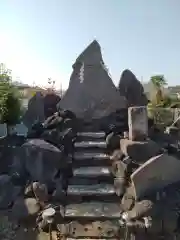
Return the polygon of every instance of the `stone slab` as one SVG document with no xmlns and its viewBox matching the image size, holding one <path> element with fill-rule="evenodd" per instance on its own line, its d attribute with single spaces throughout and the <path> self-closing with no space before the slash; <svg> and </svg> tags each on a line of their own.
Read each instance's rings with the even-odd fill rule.
<svg viewBox="0 0 180 240">
<path fill-rule="evenodd" d="M 110 159 L 109 155 L 108 155 L 104 153 L 98 152 L 100 153 L 88 152 L 75 152 L 74 156 L 73 156 L 76 161 L 92 160 L 108 160 Z"/>
<path fill-rule="evenodd" d="M 143 106 L 141 107 L 129 107 L 128 110 L 128 117 L 129 135 L 129 139 L 132 140 L 145 140 L 148 136 L 148 121 L 147 108 Z"/>
<path fill-rule="evenodd" d="M 105 141 L 82 141 L 80 142 L 75 142 L 74 146 L 77 148 L 106 148 L 107 146 Z"/>
<path fill-rule="evenodd" d="M 66 239 L 73 240 L 77 239 L 80 240 L 84 240 L 85 237 L 86 239 L 87 240 L 93 240 L 92 236 L 93 238 L 97 240 L 101 236 L 100 240 L 105 240 L 110 238 L 111 240 L 119 239 L 120 232 L 119 231 L 119 223 L 117 219 L 113 220 L 97 221 L 87 221 L 86 223 L 82 223 L 78 221 L 72 221 L 71 223 L 67 224 L 66 224 L 68 231 L 67 235 L 73 238 L 68 238 Z"/>
<path fill-rule="evenodd" d="M 69 185 L 68 188 L 67 193 L 68 195 L 81 196 L 93 196 L 91 195 L 100 196 L 106 196 L 113 195 L 115 194 L 115 190 L 113 185 L 109 184 L 94 184 L 92 185 Z"/>
<path fill-rule="evenodd" d="M 101 138 L 105 138 L 105 132 L 78 132 L 77 135 L 79 137 L 86 137 L 84 138 L 88 137 L 89 139 L 89 137 L 97 139 Z"/>
<path fill-rule="evenodd" d="M 77 168 L 73 170 L 73 176 L 78 177 L 92 178 L 103 177 L 107 177 L 111 176 L 111 172 L 109 168 L 107 167 L 79 167 L 81 168 Z"/>
<path fill-rule="evenodd" d="M 122 209 L 121 211 L 120 204 L 114 203 L 96 202 L 86 202 L 84 203 L 74 204 L 70 204 L 66 206 L 65 211 L 65 217 L 75 218 L 79 217 L 94 218 L 104 218 L 113 219 L 111 218 L 117 219 L 121 217 Z"/>
<path fill-rule="evenodd" d="M 131 180 L 134 187 L 134 192 L 136 199 L 139 199 L 148 194 L 150 194 L 166 187 L 172 184 L 180 181 L 180 160 L 179 160 L 172 156 L 166 154 L 162 154 L 157 156 L 150 159 L 136 170 L 131 176 Z"/>
</svg>

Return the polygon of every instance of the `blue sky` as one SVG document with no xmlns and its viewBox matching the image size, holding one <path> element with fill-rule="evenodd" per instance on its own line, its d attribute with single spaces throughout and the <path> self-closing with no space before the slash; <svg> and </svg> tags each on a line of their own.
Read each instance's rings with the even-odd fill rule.
<svg viewBox="0 0 180 240">
<path fill-rule="evenodd" d="M 35 83 L 41 85 L 46 85 L 48 76 L 54 78 L 58 88 L 61 82 L 64 88 L 68 87 L 69 78 L 72 71 L 72 65 L 78 55 L 93 39 L 97 39 L 101 45 L 104 60 L 110 71 L 112 77 L 115 84 L 117 84 L 119 80 L 121 72 L 127 68 L 131 69 L 140 80 L 147 81 L 154 74 L 164 74 L 170 84 L 180 84 L 180 0 L 174 0 L 75 0 L 0 0 L 0 62 L 4 62 L 8 67 L 12 69 L 14 78 L 19 77 L 21 81 L 28 83 Z"/>
</svg>

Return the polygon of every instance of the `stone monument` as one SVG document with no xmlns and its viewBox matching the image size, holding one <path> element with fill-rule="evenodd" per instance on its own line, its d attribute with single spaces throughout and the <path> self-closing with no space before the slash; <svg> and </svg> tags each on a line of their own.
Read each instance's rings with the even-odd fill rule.
<svg viewBox="0 0 180 240">
<path fill-rule="evenodd" d="M 149 103 L 148 102 L 146 95 L 145 95 L 143 86 L 139 80 L 136 77 L 130 70 L 126 69 L 127 70 L 124 70 L 120 78 L 119 84 L 118 87 L 120 94 L 120 95 L 124 96 L 127 100 L 128 104 L 129 107 L 136 106 L 145 106 Z"/>
<path fill-rule="evenodd" d="M 135 141 L 142 141 L 147 139 L 148 135 L 148 119 L 147 108 L 144 106 L 140 107 L 129 107 L 128 110 L 128 117 L 129 135 L 129 139 Z"/>
<path fill-rule="evenodd" d="M 94 119 L 99 119 L 109 115 L 117 110 L 127 107 L 126 100 L 123 96 L 120 95 L 108 73 L 106 69 L 102 58 L 101 49 L 99 43 L 95 40 L 80 54 L 73 66 L 73 72 L 70 79 L 69 86 L 64 96 L 58 104 L 58 108 L 66 109 L 71 111 L 75 113 L 77 117 L 85 120 Z"/>
<path fill-rule="evenodd" d="M 41 92 L 38 92 L 29 100 L 28 104 L 28 108 L 24 116 L 23 117 L 23 122 L 28 129 L 30 129 L 35 122 L 43 122 L 45 118 L 44 115 L 44 98 Z"/>
<path fill-rule="evenodd" d="M 180 181 L 180 160 L 175 157 L 168 155 L 166 153 L 153 157 L 147 161 L 142 165 L 134 172 L 132 173 L 131 178 L 135 192 L 134 192 L 136 199 L 140 199 L 142 198 L 147 194 L 155 193 L 156 192 L 174 183 L 176 183 Z"/>
</svg>

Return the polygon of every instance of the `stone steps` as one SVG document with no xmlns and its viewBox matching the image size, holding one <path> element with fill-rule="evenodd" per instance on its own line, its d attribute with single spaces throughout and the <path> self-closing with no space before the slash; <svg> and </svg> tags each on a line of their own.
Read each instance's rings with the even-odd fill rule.
<svg viewBox="0 0 180 240">
<path fill-rule="evenodd" d="M 96 184 L 94 185 L 69 185 L 67 191 L 67 195 L 78 196 L 102 196 L 113 195 L 115 194 L 115 190 L 113 185 L 111 184 Z"/>
<path fill-rule="evenodd" d="M 77 136 L 78 138 L 89 139 L 90 138 L 94 140 L 95 139 L 104 139 L 105 137 L 105 132 L 79 132 L 78 134 L 77 132 Z"/>
<path fill-rule="evenodd" d="M 107 149 L 105 138 L 105 133 L 101 132 L 92 132 L 82 132 L 77 134 L 77 139 L 74 145 L 74 151 L 72 165 L 72 177 L 69 181 L 69 184 L 67 190 L 67 204 L 65 208 L 65 218 L 70 219 L 76 222 L 76 224 L 80 224 L 80 219 L 91 219 L 91 222 L 95 221 L 99 219 L 104 219 L 111 222 L 108 224 L 112 225 L 111 220 L 119 219 L 121 216 L 120 200 L 119 202 L 114 185 L 114 180 L 113 176 L 111 172 L 111 165 L 110 156 L 106 153 Z M 88 237 L 87 233 L 83 232 L 84 237 Z M 78 238 L 80 236 L 77 234 Z"/>
<path fill-rule="evenodd" d="M 109 166 L 111 163 L 110 158 L 108 154 L 100 152 L 100 150 L 99 150 L 95 152 L 89 152 L 91 151 L 85 152 L 75 152 L 73 157 L 74 159 L 73 166 L 76 167 L 80 167 L 89 166 L 90 163 L 92 167 L 93 166 L 104 166 L 102 165 Z"/>
<path fill-rule="evenodd" d="M 100 179 L 98 178 L 86 178 L 74 177 L 74 176 L 71 178 L 69 178 L 69 185 L 95 185 L 102 183 L 103 184 L 114 184 L 114 179 L 112 178 L 108 178 L 104 177 L 106 178 L 101 177 Z"/>
<path fill-rule="evenodd" d="M 107 178 L 112 176 L 111 173 L 110 169 L 109 167 L 101 166 L 96 167 L 92 166 L 94 167 L 81 167 L 74 169 L 73 170 L 73 175 L 74 177 L 87 178 L 107 177 Z"/>
<path fill-rule="evenodd" d="M 78 142 L 75 142 L 74 147 L 77 148 L 101 148 L 105 149 L 106 147 L 106 141 L 82 141 Z"/>
<path fill-rule="evenodd" d="M 94 160 L 109 160 L 110 158 L 108 154 L 100 152 L 75 152 L 73 158 L 74 156 L 74 160 L 77 161 L 82 161 L 89 160 L 87 161 Z"/>
<path fill-rule="evenodd" d="M 119 219 L 121 216 L 122 211 L 120 207 L 120 204 L 116 203 L 97 202 L 82 202 L 84 203 L 74 204 L 70 204 L 66 206 L 65 211 L 65 217 L 73 219 L 74 218 L 89 218 L 98 219 L 102 218 L 109 219 Z"/>
</svg>

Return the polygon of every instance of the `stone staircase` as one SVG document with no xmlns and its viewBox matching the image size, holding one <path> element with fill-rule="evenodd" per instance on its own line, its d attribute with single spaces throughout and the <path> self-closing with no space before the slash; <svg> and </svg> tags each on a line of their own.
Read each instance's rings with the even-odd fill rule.
<svg viewBox="0 0 180 240">
<path fill-rule="evenodd" d="M 74 155 L 72 165 L 72 176 L 69 180 L 67 191 L 67 203 L 65 207 L 66 233 L 68 227 L 68 238 L 108 238 L 119 238 L 119 220 L 122 212 L 120 206 L 120 199 L 117 195 L 114 185 L 114 178 L 111 172 L 111 161 L 107 150 L 104 132 L 79 132 L 74 147 Z"/>
</svg>

